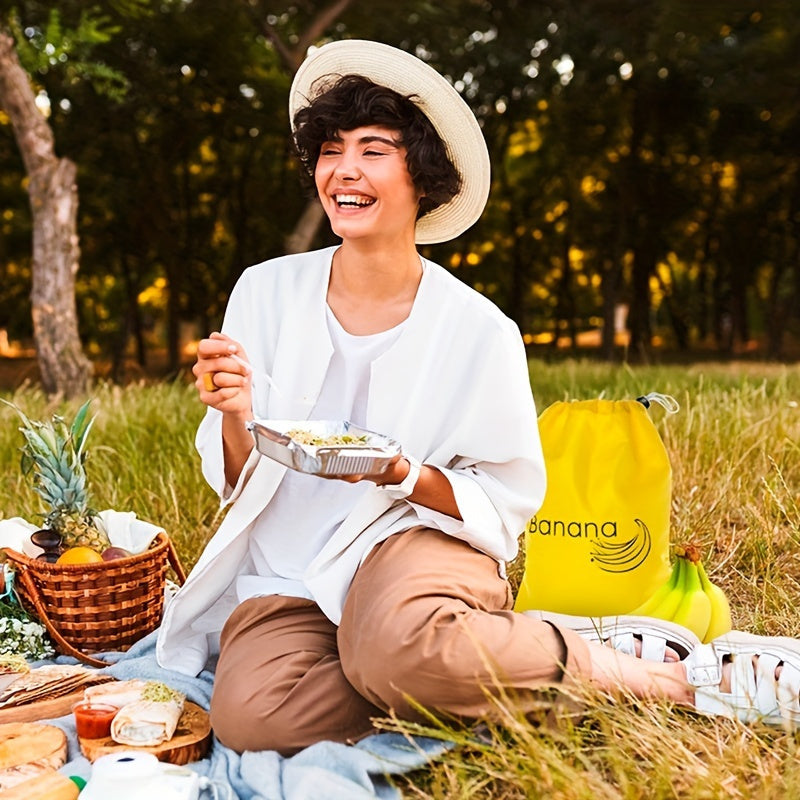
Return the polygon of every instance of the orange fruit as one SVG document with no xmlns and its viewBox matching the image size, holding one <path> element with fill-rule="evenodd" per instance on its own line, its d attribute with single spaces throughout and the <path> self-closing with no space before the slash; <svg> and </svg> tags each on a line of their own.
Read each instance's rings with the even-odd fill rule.
<svg viewBox="0 0 800 800">
<path fill-rule="evenodd" d="M 73 564 L 96 563 L 103 563 L 102 555 L 90 547 L 82 546 L 77 546 L 65 550 L 59 557 L 56 562 L 58 564 Z"/>
</svg>

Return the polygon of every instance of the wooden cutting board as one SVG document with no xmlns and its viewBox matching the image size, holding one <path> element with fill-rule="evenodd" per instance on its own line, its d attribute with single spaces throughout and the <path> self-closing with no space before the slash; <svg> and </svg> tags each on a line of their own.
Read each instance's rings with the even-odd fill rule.
<svg viewBox="0 0 800 800">
<path fill-rule="evenodd" d="M 66 763 L 67 747 L 67 739 L 65 733 L 55 726 L 35 723 L 9 723 L 0 725 L 0 771 L 29 763 L 44 763 L 56 769 Z"/>
<path fill-rule="evenodd" d="M 73 705 L 82 700 L 84 689 L 88 686 L 113 681 L 111 676 L 81 667 L 70 667 L 59 665 L 50 665 L 32 670 L 30 674 L 21 676 L 22 680 L 36 680 L 36 676 L 41 676 L 45 682 L 34 688 L 28 687 L 25 692 L 20 692 L 4 702 L 11 703 L 0 706 L 0 723 L 27 722 L 57 718 L 71 713 Z M 53 670 L 62 670 L 54 675 Z M 72 670 L 69 674 L 64 670 Z"/>
<path fill-rule="evenodd" d="M 52 719 L 72 713 L 72 707 L 83 699 L 84 686 L 71 693 L 60 697 L 40 700 L 16 706 L 11 706 L 4 708 L 0 708 L 0 723 L 13 723 L 30 722 L 47 719 Z"/>
<path fill-rule="evenodd" d="M 181 765 L 200 760 L 208 754 L 211 744 L 211 728 L 209 714 L 198 705 L 187 701 L 173 737 L 169 741 L 157 746 L 147 747 L 134 747 L 117 743 L 109 737 L 98 739 L 78 739 L 81 751 L 86 758 L 92 762 L 104 755 L 125 750 L 137 750 L 154 754 L 160 761 Z"/>
<path fill-rule="evenodd" d="M 47 770 L 41 774 L 24 781 L 9 789 L 0 792 L 0 796 L 5 800 L 77 800 L 80 791 L 77 785 L 66 776 L 54 770 Z"/>
<path fill-rule="evenodd" d="M 55 771 L 66 762 L 67 750 L 67 737 L 59 728 L 49 725 L 23 722 L 0 724 L 0 796 L 6 800 L 70 800 L 77 797 L 77 786 Z"/>
</svg>

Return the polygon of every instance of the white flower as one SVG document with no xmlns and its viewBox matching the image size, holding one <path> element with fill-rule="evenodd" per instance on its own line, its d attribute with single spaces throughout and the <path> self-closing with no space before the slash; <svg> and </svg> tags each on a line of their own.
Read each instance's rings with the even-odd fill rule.
<svg viewBox="0 0 800 800">
<path fill-rule="evenodd" d="M 40 624 L 32 620 L 26 621 L 11 617 L 0 617 L 0 655 L 20 655 L 30 660 L 39 660 L 52 656 L 55 652 L 46 636 L 45 628 Z"/>
</svg>

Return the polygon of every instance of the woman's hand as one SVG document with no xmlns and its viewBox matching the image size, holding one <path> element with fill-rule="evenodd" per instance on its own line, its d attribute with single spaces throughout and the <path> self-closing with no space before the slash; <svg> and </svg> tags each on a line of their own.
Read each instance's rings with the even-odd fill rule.
<svg viewBox="0 0 800 800">
<path fill-rule="evenodd" d="M 212 332 L 209 337 L 200 341 L 197 352 L 197 360 L 192 370 L 196 379 L 195 384 L 202 402 L 225 413 L 243 417 L 250 417 L 252 406 L 251 379 L 252 369 L 241 345 L 222 333 Z"/>
<path fill-rule="evenodd" d="M 387 467 L 382 471 L 378 473 L 351 474 L 323 476 L 324 477 L 344 481 L 350 483 L 355 483 L 365 480 L 373 482 L 377 485 L 392 484 L 399 484 L 408 473 L 410 468 L 410 464 L 400 453 L 391 459 Z"/>
<path fill-rule="evenodd" d="M 435 467 L 423 464 L 420 469 L 419 475 L 413 488 L 407 499 L 457 519 L 462 519 L 451 484 L 441 471 Z M 365 480 L 370 481 L 379 486 L 398 486 L 404 481 L 412 468 L 411 462 L 401 454 L 393 457 L 385 470 L 379 473 L 327 476 L 331 478 L 353 483 Z"/>
<path fill-rule="evenodd" d="M 223 452 L 226 480 L 230 486 L 235 486 L 242 469 L 254 445 L 253 438 L 245 426 L 245 422 L 253 417 L 251 381 L 252 370 L 242 346 L 224 334 L 213 332 L 208 338 L 200 341 L 197 353 L 197 361 L 192 369 L 196 379 L 195 384 L 202 402 L 222 412 L 222 428 Z"/>
</svg>

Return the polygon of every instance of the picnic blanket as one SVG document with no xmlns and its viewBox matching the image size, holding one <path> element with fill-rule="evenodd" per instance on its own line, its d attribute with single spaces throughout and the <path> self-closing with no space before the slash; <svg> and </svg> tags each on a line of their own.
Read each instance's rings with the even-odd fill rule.
<svg viewBox="0 0 800 800">
<path fill-rule="evenodd" d="M 312 745 L 294 756 L 286 758 L 273 751 L 247 752 L 240 755 L 214 740 L 209 757 L 187 766 L 211 781 L 229 786 L 238 800 L 350 800 L 372 798 L 395 800 L 402 796 L 390 777 L 418 769 L 451 747 L 451 743 L 427 737 L 410 738 L 394 733 L 377 733 L 351 746 L 325 741 Z M 136 678 L 161 681 L 184 693 L 188 700 L 208 710 L 212 690 L 213 672 L 205 671 L 194 678 L 160 667 L 155 658 L 156 631 L 141 640 L 125 653 L 105 653 L 100 656 L 113 665 L 102 670 L 120 680 Z M 63 774 L 83 777 L 88 780 L 91 774 L 91 764 L 79 751 L 73 716 L 69 715 L 46 721 L 61 728 L 67 735 L 69 744 L 68 761 L 60 770 Z M 73 658 L 58 656 L 54 663 L 77 663 Z M 213 796 L 206 791 L 202 798 Z"/>
</svg>

